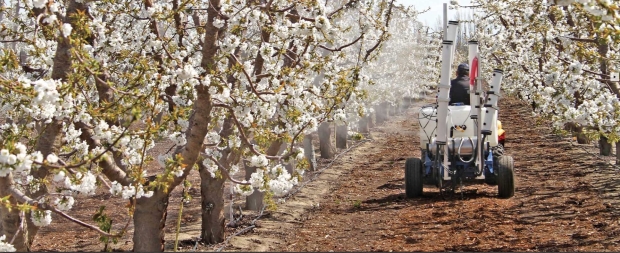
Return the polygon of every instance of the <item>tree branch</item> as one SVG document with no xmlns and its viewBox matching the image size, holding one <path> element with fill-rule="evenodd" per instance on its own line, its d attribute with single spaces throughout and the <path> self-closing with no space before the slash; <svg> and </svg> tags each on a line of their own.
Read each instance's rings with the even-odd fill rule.
<svg viewBox="0 0 620 253">
<path fill-rule="evenodd" d="M 361 34 L 358 38 L 353 41 L 349 43 L 344 45 L 337 48 L 332 49 L 322 45 L 319 45 L 320 48 L 333 52 L 340 51 L 343 49 L 348 47 L 356 43 L 363 38 L 364 34 Z"/>
<path fill-rule="evenodd" d="M 228 167 L 227 169 L 226 166 L 222 164 L 216 159 L 211 156 L 207 156 L 207 158 L 211 160 L 216 163 L 216 164 L 230 181 L 234 183 L 244 185 L 251 185 L 251 183 L 245 182 L 246 183 L 237 180 L 232 177 L 229 172 L 230 171 Z"/>
<path fill-rule="evenodd" d="M 240 123 L 236 117 L 234 110 L 231 106 L 223 104 L 213 104 L 214 107 L 219 107 L 224 108 L 230 111 L 230 115 L 238 129 L 241 137 L 241 140 L 247 145 L 251 152 L 255 154 L 256 155 L 262 155 L 262 154 L 254 149 L 254 145 L 250 143 L 243 129 L 243 127 Z M 281 156 L 266 156 L 267 159 L 274 160 L 278 160 L 282 158 Z"/>
<path fill-rule="evenodd" d="M 385 35 L 388 31 L 387 28 L 389 27 L 390 19 L 391 21 L 392 10 L 394 3 L 395 0 L 391 0 L 389 6 L 387 14 L 386 12 L 385 30 L 382 32 L 381 37 L 374 46 L 370 49 L 366 51 L 366 54 L 364 58 L 364 62 L 368 60 L 368 58 L 373 51 L 376 50 L 383 41 L 383 39 Z"/>
<path fill-rule="evenodd" d="M 12 185 L 9 189 L 11 196 L 15 198 L 18 202 L 27 204 L 31 206 L 37 207 L 38 209 L 45 210 L 49 210 L 65 218 L 82 226 L 90 229 L 95 231 L 104 236 L 113 237 L 117 238 L 122 236 L 125 231 L 121 231 L 120 233 L 116 234 L 111 234 L 107 232 L 103 231 L 94 225 L 88 224 L 73 217 L 59 210 L 54 207 L 34 200 L 24 194 L 13 186 Z"/>
</svg>

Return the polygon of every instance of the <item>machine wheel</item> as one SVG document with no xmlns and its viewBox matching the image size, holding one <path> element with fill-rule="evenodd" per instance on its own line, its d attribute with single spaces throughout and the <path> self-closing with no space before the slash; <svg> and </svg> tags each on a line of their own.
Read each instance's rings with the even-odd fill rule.
<svg viewBox="0 0 620 253">
<path fill-rule="evenodd" d="M 405 187 L 406 197 L 409 198 L 418 197 L 422 195 L 423 189 L 423 178 L 422 163 L 420 159 L 416 158 L 410 158 L 406 160 L 405 167 Z"/>
<path fill-rule="evenodd" d="M 509 198 L 513 196 L 515 191 L 514 176 L 514 159 L 510 156 L 500 156 L 498 163 L 498 174 L 497 178 L 498 192 L 498 196 L 501 198 Z"/>
<path fill-rule="evenodd" d="M 500 157 L 502 157 L 505 151 L 505 150 L 502 144 L 498 144 L 497 146 L 491 148 L 491 150 L 493 154 L 493 167 L 495 172 L 491 175 L 487 176 L 485 176 L 485 183 L 489 185 L 497 185 L 497 169 L 498 171 Z"/>
<path fill-rule="evenodd" d="M 489 185 L 497 185 L 497 175 L 494 173 L 486 175 L 485 176 L 484 182 Z M 495 163 L 494 167 L 495 173 L 498 169 L 498 167 Z"/>
</svg>

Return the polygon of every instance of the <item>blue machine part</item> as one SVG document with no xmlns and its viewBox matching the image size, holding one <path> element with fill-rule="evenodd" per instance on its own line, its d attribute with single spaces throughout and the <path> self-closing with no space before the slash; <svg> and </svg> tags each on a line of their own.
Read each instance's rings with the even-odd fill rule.
<svg viewBox="0 0 620 253">
<path fill-rule="evenodd" d="M 460 161 L 461 160 L 456 160 L 458 161 L 453 161 L 451 167 L 454 168 L 459 167 L 464 168 L 462 171 L 462 176 L 466 178 L 472 178 L 476 177 L 476 173 L 475 169 L 476 168 L 471 166 L 472 164 Z"/>
<path fill-rule="evenodd" d="M 492 152 L 486 152 L 488 153 L 487 158 L 485 161 L 485 165 L 486 165 L 488 169 L 490 174 L 493 174 L 494 172 L 493 163 L 493 159 Z"/>
<path fill-rule="evenodd" d="M 428 152 L 429 151 L 425 152 L 425 157 L 422 159 L 424 159 L 425 173 L 426 175 L 430 175 L 431 173 L 431 168 L 432 162 L 429 156 Z"/>
</svg>

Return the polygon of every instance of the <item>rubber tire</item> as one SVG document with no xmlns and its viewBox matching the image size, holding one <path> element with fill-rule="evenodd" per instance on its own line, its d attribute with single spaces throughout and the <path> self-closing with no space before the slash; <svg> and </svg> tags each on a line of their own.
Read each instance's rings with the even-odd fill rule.
<svg viewBox="0 0 620 253">
<path fill-rule="evenodd" d="M 492 147 L 493 158 L 493 162 L 494 174 L 489 177 L 485 177 L 485 183 L 489 185 L 497 185 L 497 173 L 499 160 L 503 155 L 505 153 L 505 149 L 503 145 L 501 144 L 496 145 L 498 146 Z"/>
<path fill-rule="evenodd" d="M 418 158 L 410 158 L 406 160 L 405 167 L 405 192 L 407 198 L 412 198 L 422 196 L 423 190 L 423 180 L 422 161 Z"/>
<path fill-rule="evenodd" d="M 514 196 L 515 189 L 514 176 L 514 162 L 513 157 L 504 155 L 499 158 L 498 165 L 498 175 L 497 177 L 498 195 L 501 198 L 510 198 Z"/>
<path fill-rule="evenodd" d="M 497 185 L 497 178 L 498 164 L 497 160 L 499 160 L 499 157 L 494 157 L 494 166 L 493 164 L 494 171 L 495 172 L 490 175 L 485 175 L 485 177 L 484 181 L 487 185 L 491 185 L 493 186 Z"/>
</svg>

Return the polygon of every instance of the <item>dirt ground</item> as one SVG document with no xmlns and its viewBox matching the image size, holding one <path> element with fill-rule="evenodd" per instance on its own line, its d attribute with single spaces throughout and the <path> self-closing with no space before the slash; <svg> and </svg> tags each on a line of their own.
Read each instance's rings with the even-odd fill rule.
<svg viewBox="0 0 620 253">
<path fill-rule="evenodd" d="M 497 187 L 480 184 L 466 185 L 463 200 L 459 195 L 442 197 L 434 186 L 425 186 L 423 198 L 406 199 L 404 192 L 404 163 L 408 157 L 419 157 L 417 111 L 422 101 L 387 122 L 372 129 L 370 139 L 356 143 L 350 150 L 341 150 L 335 160 L 319 160 L 319 172 L 310 173 L 301 188 L 275 211 L 266 212 L 255 221 L 255 227 L 234 237 L 230 236 L 244 229 L 257 217 L 257 213 L 246 211 L 239 227 L 228 229 L 229 241 L 218 245 L 203 245 L 193 243 L 199 235 L 200 199 L 197 178 L 192 178 L 193 187 L 189 193 L 195 198 L 184 206 L 180 239 L 181 250 L 186 251 L 354 251 L 620 251 L 620 227 L 617 219 L 619 198 L 618 171 L 607 164 L 609 157 L 601 158 L 591 153 L 598 153 L 593 144 L 577 145 L 568 137 L 560 137 L 550 132 L 550 124 L 532 118 L 529 105 L 505 95 L 500 102 L 500 118 L 507 133 L 506 153 L 515 159 L 516 195 L 509 199 L 497 199 Z M 104 245 L 98 241 L 95 233 L 55 216 L 56 222 L 41 230 L 34 243 L 33 251 L 101 251 Z M 128 220 L 122 201 L 103 193 L 94 198 L 78 201 L 71 214 L 88 222 L 99 206 L 105 203 L 117 229 L 125 225 Z M 170 204 L 166 230 L 169 250 L 175 237 L 175 225 L 177 221 L 179 202 L 174 197 Z M 115 250 L 128 251 L 132 248 L 131 231 L 117 243 L 109 246 Z M 182 189 L 176 189 L 172 194 L 177 197 Z M 238 206 L 244 201 L 232 198 Z"/>
</svg>

